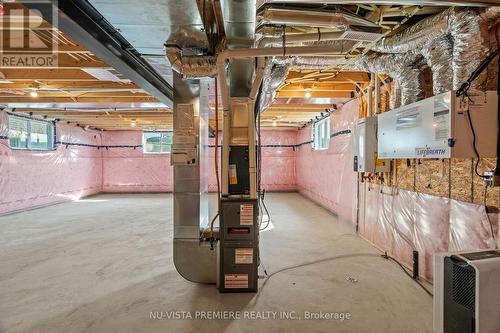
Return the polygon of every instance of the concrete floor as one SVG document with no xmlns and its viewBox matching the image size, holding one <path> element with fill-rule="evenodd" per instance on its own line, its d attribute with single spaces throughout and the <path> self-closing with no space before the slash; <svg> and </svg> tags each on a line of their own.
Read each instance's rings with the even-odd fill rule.
<svg viewBox="0 0 500 333">
<path fill-rule="evenodd" d="M 359 257 L 319 263 L 272 275 L 258 294 L 219 294 L 215 286 L 194 284 L 186 281 L 177 274 L 172 262 L 172 195 L 162 194 L 113 195 L 106 194 L 91 197 L 81 201 L 56 205 L 0 218 L 0 332 L 281 332 L 432 332 L 432 300 L 394 264 L 376 257 Z M 284 267 L 336 255 L 357 252 L 377 253 L 374 248 L 352 233 L 351 227 L 339 221 L 325 210 L 296 193 L 267 194 L 267 200 L 274 228 L 261 234 L 261 256 L 269 274 Z M 194 317 L 197 311 L 225 311 L 257 311 L 253 315 L 264 315 L 265 311 L 291 312 L 302 320 L 266 319 L 216 320 L 150 319 L 150 312 L 188 311 Z M 350 320 L 305 320 L 305 312 L 349 312 Z"/>
</svg>

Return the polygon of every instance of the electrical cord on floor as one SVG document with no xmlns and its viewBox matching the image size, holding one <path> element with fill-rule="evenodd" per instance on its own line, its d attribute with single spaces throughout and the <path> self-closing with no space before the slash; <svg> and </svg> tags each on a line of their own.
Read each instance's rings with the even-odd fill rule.
<svg viewBox="0 0 500 333">
<path fill-rule="evenodd" d="M 387 253 L 382 254 L 372 253 L 349 253 L 351 254 L 346 254 L 320 259 L 306 263 L 304 263 L 286 267 L 283 268 L 271 273 L 264 281 L 260 289 L 262 290 L 270 279 L 275 275 L 283 272 L 295 269 L 313 265 L 320 263 L 332 261 L 340 259 L 346 259 L 358 257 L 377 257 L 393 261 L 398 264 L 401 269 L 413 280 L 429 295 L 432 297 L 433 295 L 419 280 L 415 280 L 412 276 L 397 259 L 387 255 Z"/>
<path fill-rule="evenodd" d="M 402 269 L 404 273 L 417 283 L 426 293 L 432 297 L 433 295 L 433 293 L 426 288 L 419 280 L 413 278 L 412 274 L 396 259 L 395 258 L 390 256 L 385 253 L 383 256 L 382 254 L 382 258 L 390 260 L 394 262 Z"/>
<path fill-rule="evenodd" d="M 266 230 L 269 226 L 271 221 L 271 217 L 264 200 L 265 196 L 265 191 L 262 191 L 262 195 L 260 197 L 260 201 L 262 202 L 262 206 L 264 209 L 268 218 L 267 222 L 265 226 L 265 227 L 259 229 L 259 231 L 261 231 Z M 260 203 L 259 204 L 260 206 Z"/>
</svg>

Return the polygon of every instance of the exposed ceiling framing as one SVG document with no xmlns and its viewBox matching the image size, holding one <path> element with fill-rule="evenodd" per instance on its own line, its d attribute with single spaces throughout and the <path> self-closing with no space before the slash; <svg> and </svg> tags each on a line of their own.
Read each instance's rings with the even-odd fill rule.
<svg viewBox="0 0 500 333">
<path fill-rule="evenodd" d="M 64 33 L 45 21 L 30 32 L 42 40 L 52 39 L 57 41 L 57 65 L 52 67 L 21 65 L 10 67 L 0 62 L 0 103 L 5 109 L 30 114 L 48 119 L 55 119 L 84 127 L 89 126 L 94 128 L 107 130 L 124 129 L 128 130 L 139 129 L 170 129 L 172 125 L 172 117 L 171 110 L 160 103 L 158 99 L 124 76 L 108 64 L 84 47 L 78 44 Z M 24 8 L 16 3 L 6 3 L 6 14 L 0 19 L 12 22 L 22 22 L 27 19 L 38 20 L 36 12 Z M 13 33 L 4 35 L 3 43 L 15 43 L 22 35 Z M 10 9 L 25 9 L 22 11 L 10 11 Z M 28 56 L 31 50 L 26 48 L 25 52 Z M 11 23 L 9 29 L 15 28 Z M 9 12 L 17 15 L 9 16 Z M 18 17 L 21 12 L 24 16 Z M 4 24 L 1 29 L 6 29 Z"/>
<path fill-rule="evenodd" d="M 153 94 L 141 84 L 132 82 L 123 76 L 111 62 L 80 45 L 73 39 L 45 22 L 35 33 L 41 38 L 57 38 L 59 61 L 57 68 L 35 67 L 29 66 L 10 68 L 0 65 L 0 103 L 19 112 L 25 112 L 44 117 L 102 129 L 172 129 L 172 111 L 160 103 L 157 94 Z M 231 29 L 226 24 L 232 20 L 223 16 L 225 0 L 196 0 L 196 6 L 186 6 L 175 0 L 144 0 L 134 13 L 117 6 L 118 0 L 89 0 L 108 19 L 116 31 L 136 51 L 135 56 L 146 60 L 161 72 L 160 81 L 170 76 L 170 69 L 163 56 L 163 42 L 167 40 L 185 47 L 200 47 L 199 51 L 213 53 L 219 37 L 225 35 L 230 42 Z M 334 112 L 335 107 L 361 93 L 369 85 L 370 77 L 367 73 L 349 71 L 340 64 L 318 70 L 291 70 L 276 94 L 276 102 L 261 116 L 263 128 L 299 128 L 328 111 Z M 399 32 L 426 17 L 440 12 L 450 5 L 465 5 L 457 1 L 329 1 L 261 0 L 257 5 L 323 11 L 340 9 L 380 26 L 379 33 L 388 36 Z M 285 35 L 338 32 L 338 27 L 292 26 L 284 26 Z M 341 53 L 347 62 L 355 61 L 356 57 L 369 51 L 372 42 L 353 42 Z M 496 4 L 497 1 L 470 0 L 466 3 L 481 6 Z M 69 0 L 63 4 L 69 8 L 82 0 Z M 74 35 L 81 38 L 86 33 L 80 30 Z M 69 31 L 74 31 L 76 26 L 69 24 Z M 39 95 L 35 98 L 30 95 L 33 90 Z M 144 23 L 144 17 L 149 17 L 149 24 Z M 5 6 L 20 6 L 8 2 Z M 100 14 L 91 6 L 95 15 Z"/>
</svg>

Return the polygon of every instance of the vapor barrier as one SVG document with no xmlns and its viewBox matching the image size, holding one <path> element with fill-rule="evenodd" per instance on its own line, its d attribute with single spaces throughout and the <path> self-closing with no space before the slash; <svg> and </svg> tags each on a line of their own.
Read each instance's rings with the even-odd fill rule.
<svg viewBox="0 0 500 333">
<path fill-rule="evenodd" d="M 408 265 L 412 266 L 412 251 L 416 249 L 419 253 L 419 265 L 421 274 L 427 279 L 432 280 L 433 274 L 433 255 L 438 252 L 474 250 L 495 248 L 498 237 L 498 214 L 487 214 L 483 206 L 458 201 L 446 198 L 434 196 L 382 186 L 365 183 L 361 185 L 359 231 L 362 236 L 379 248 L 394 256 Z"/>
<path fill-rule="evenodd" d="M 102 192 L 173 192 L 173 168 L 170 164 L 170 154 L 144 154 L 142 148 L 142 131 L 110 131 L 106 132 L 86 131 L 79 127 L 56 123 L 55 149 L 50 151 L 22 150 L 11 149 L 9 143 L 8 112 L 0 112 L 0 214 L 63 201 L 79 199 L 85 196 Z M 296 189 L 295 152 L 296 130 L 288 131 L 272 131 L 262 131 L 263 154 L 262 188 L 269 191 L 291 191 Z M 209 148 L 208 172 L 209 182 L 209 190 L 214 193 L 217 189 L 213 161 L 215 150 L 213 138 Z"/>
<path fill-rule="evenodd" d="M 142 147 L 142 131 L 111 131 L 103 133 L 103 145 L 114 147 L 109 149 L 103 148 L 103 192 L 171 192 L 173 189 L 173 168 L 170 164 L 170 154 L 144 154 Z"/>
<path fill-rule="evenodd" d="M 498 214 L 487 214 L 483 206 L 450 199 L 361 182 L 359 189 L 359 198 L 357 194 L 357 174 L 353 171 L 352 144 L 351 130 L 357 115 L 358 101 L 353 99 L 331 115 L 331 134 L 330 145 L 327 150 L 314 151 L 310 145 L 312 126 L 300 130 L 297 137 L 297 143 L 304 143 L 298 147 L 296 152 L 297 188 L 302 194 L 336 214 L 341 218 L 356 224 L 359 218 L 359 233 L 366 239 L 380 249 L 387 252 L 411 267 L 412 263 L 412 251 L 416 249 L 419 253 L 420 274 L 431 281 L 433 274 L 433 255 L 437 252 L 489 249 L 499 245 Z"/>
<path fill-rule="evenodd" d="M 80 128 L 66 125 L 57 124 L 55 137 L 56 141 L 55 149 L 49 151 L 17 149 L 10 149 L 9 142 L 8 114 L 3 110 L 0 115 L 0 214 L 53 203 L 78 199 L 85 196 L 101 192 L 102 174 L 101 153 L 95 148 L 77 145 L 66 145 L 58 142 L 100 145 L 101 138 L 99 133 L 87 132 Z"/>
<path fill-rule="evenodd" d="M 262 163 L 261 180 L 262 188 L 267 191 L 291 191 L 296 190 L 297 186 L 296 182 L 297 178 L 296 171 L 296 147 L 294 146 L 297 140 L 297 130 L 279 130 L 273 131 L 267 130 L 263 130 L 261 134 L 262 146 Z"/>
<path fill-rule="evenodd" d="M 353 171 L 352 154 L 352 127 L 358 112 L 358 100 L 351 100 L 330 115 L 330 141 L 328 150 L 314 151 L 310 143 L 304 144 L 297 148 L 296 164 L 297 168 L 297 187 L 300 193 L 339 215 L 340 217 L 349 221 L 355 221 L 356 185 L 356 175 Z M 312 129 L 310 125 L 298 133 L 298 143 L 310 142 Z"/>
</svg>

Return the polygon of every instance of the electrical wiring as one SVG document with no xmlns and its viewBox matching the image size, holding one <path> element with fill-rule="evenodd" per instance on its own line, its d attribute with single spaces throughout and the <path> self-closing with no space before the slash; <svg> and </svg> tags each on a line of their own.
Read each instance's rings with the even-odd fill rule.
<svg viewBox="0 0 500 333">
<path fill-rule="evenodd" d="M 402 269 L 404 273 L 417 283 L 429 296 L 433 297 L 433 293 L 428 290 L 419 280 L 413 278 L 412 274 L 408 272 L 406 268 L 396 259 L 386 254 L 385 254 L 381 256 L 385 259 L 386 259 L 390 260 L 394 262 Z"/>
<path fill-rule="evenodd" d="M 256 122 L 257 124 L 256 128 L 257 134 L 257 185 L 258 200 L 257 198 L 260 216 L 259 221 L 259 231 L 265 230 L 270 226 L 271 217 L 268 209 L 265 203 L 265 191 L 261 189 L 262 157 L 262 151 L 261 128 L 261 112 L 257 109 L 257 118 Z M 265 212 L 268 217 L 268 220 L 264 228 L 261 228 L 263 218 L 262 209 L 263 207 Z"/>
<path fill-rule="evenodd" d="M 489 64 L 499 53 L 499 48 L 497 47 L 495 51 L 491 52 L 476 69 L 471 75 L 467 81 L 463 83 L 459 89 L 457 90 L 456 95 L 458 97 L 463 96 L 467 96 L 467 94 L 470 88 L 473 81 L 476 80 L 479 75 L 486 69 Z"/>
<path fill-rule="evenodd" d="M 475 131 L 470 114 L 470 110 L 468 109 L 466 112 L 468 120 L 469 125 L 472 133 L 473 139 L 473 148 L 475 155 L 477 158 L 474 169 L 476 175 L 481 178 L 483 179 L 487 178 L 486 176 L 479 174 L 478 169 L 478 167 L 480 160 L 479 154 L 477 149 L 476 140 L 476 135 Z"/>
<path fill-rule="evenodd" d="M 265 195 L 265 191 L 263 191 L 261 197 L 260 195 L 260 200 L 268 218 L 267 222 L 265 227 L 259 229 L 259 231 L 261 231 L 266 230 L 269 226 L 271 221 L 271 217 L 264 200 Z"/>
<path fill-rule="evenodd" d="M 214 163 L 217 185 L 217 212 L 210 224 L 210 239 L 211 249 L 213 249 L 213 244 L 215 240 L 214 233 L 214 224 L 217 218 L 219 217 L 221 209 L 221 188 L 220 183 L 218 162 L 219 128 L 218 105 L 218 83 L 217 78 L 214 79 L 215 93 L 215 144 Z"/>
<path fill-rule="evenodd" d="M 495 51 L 494 51 L 489 55 L 485 59 L 471 75 L 467 81 L 463 83 L 461 87 L 457 90 L 456 95 L 458 97 L 462 96 L 462 97 L 470 99 L 468 95 L 468 92 L 471 86 L 472 82 L 476 80 L 483 71 L 487 68 L 490 63 L 499 53 L 499 48 L 497 47 Z M 480 157 L 477 149 L 476 140 L 476 135 L 475 131 L 470 114 L 469 108 L 466 113 L 469 125 L 471 129 L 473 137 L 473 146 L 474 152 L 477 158 L 474 170 L 477 176 L 483 179 L 488 178 L 483 175 L 480 175 L 478 171 L 478 166 L 480 161 Z"/>
<path fill-rule="evenodd" d="M 485 210 L 486 216 L 489 224 L 491 236 L 492 236 L 492 239 L 495 245 L 495 249 L 498 249 L 498 245 L 496 239 L 495 233 L 494 231 L 493 224 L 488 213 L 488 209 L 486 199 L 487 201 L 487 192 L 488 188 L 489 187 L 485 186 L 483 203 Z"/>
<path fill-rule="evenodd" d="M 349 254 L 345 254 L 324 258 L 309 262 L 285 267 L 273 272 L 266 277 L 260 289 L 261 291 L 270 279 L 274 276 L 280 273 L 296 269 L 313 265 L 321 263 L 333 261 L 343 259 L 347 259 L 359 257 L 376 257 L 381 258 L 395 262 L 404 272 L 408 276 L 418 284 L 428 295 L 432 297 L 433 295 L 419 280 L 413 279 L 412 275 L 410 274 L 398 260 L 392 257 L 387 255 L 386 253 L 382 254 L 372 253 L 351 253 Z"/>
</svg>

